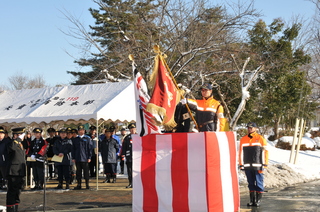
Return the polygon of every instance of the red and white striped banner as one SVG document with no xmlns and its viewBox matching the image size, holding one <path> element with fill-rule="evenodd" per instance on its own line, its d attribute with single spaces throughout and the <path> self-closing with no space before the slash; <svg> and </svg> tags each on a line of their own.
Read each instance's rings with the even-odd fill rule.
<svg viewBox="0 0 320 212">
<path fill-rule="evenodd" d="M 202 132 L 200 133 L 174 133 L 158 135 L 154 134 L 141 137 L 137 135 L 133 136 L 133 211 L 148 211 L 152 212 L 161 211 L 206 211 L 217 212 L 221 211 L 228 212 L 239 210 L 240 202 L 237 170 L 235 132 Z"/>
</svg>

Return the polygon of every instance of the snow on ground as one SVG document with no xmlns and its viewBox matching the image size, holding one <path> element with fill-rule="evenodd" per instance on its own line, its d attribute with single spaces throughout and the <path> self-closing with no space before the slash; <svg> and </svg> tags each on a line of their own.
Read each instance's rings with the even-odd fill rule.
<svg viewBox="0 0 320 212">
<path fill-rule="evenodd" d="M 275 148 L 275 142 L 268 141 L 269 160 L 269 164 L 268 168 L 264 170 L 264 183 L 266 188 L 279 187 L 291 185 L 298 183 L 306 182 L 318 179 L 320 179 L 320 150 L 312 151 L 300 151 L 297 157 L 297 163 L 295 164 L 289 163 L 290 155 L 291 150 L 286 150 Z M 246 178 L 244 172 L 240 170 L 239 175 L 239 180 L 240 184 L 247 185 Z"/>
</svg>

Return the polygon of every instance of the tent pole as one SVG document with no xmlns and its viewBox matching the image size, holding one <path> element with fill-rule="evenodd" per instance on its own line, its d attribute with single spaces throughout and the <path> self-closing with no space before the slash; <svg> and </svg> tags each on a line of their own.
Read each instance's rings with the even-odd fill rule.
<svg viewBox="0 0 320 212">
<path fill-rule="evenodd" d="M 99 128 L 98 119 L 96 120 L 97 132 L 96 147 L 95 152 L 96 150 L 96 188 L 98 191 L 98 185 L 99 169 L 99 145 L 98 147 L 99 141 Z"/>
</svg>

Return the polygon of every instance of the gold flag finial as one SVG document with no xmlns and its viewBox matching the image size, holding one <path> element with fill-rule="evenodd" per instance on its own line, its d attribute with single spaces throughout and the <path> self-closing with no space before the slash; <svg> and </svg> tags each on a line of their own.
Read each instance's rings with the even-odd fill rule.
<svg viewBox="0 0 320 212">
<path fill-rule="evenodd" d="M 154 47 L 153 48 L 155 53 L 159 54 L 160 53 L 160 49 L 159 45 L 154 45 Z"/>
<path fill-rule="evenodd" d="M 129 54 L 129 57 L 130 61 L 134 61 L 134 56 L 131 54 Z"/>
</svg>

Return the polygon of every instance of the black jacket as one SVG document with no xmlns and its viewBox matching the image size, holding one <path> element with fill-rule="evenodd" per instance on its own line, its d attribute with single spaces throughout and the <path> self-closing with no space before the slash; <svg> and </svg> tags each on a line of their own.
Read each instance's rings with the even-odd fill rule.
<svg viewBox="0 0 320 212">
<path fill-rule="evenodd" d="M 8 155 L 7 148 L 9 142 L 10 142 L 12 141 L 8 138 L 4 138 L 1 142 L 0 140 L 0 166 L 7 166 L 7 159 Z"/>
<path fill-rule="evenodd" d="M 122 146 L 121 155 L 124 155 L 126 158 L 126 162 L 132 163 L 132 138 L 130 133 L 129 135 L 127 135 L 124 139 Z"/>
<path fill-rule="evenodd" d="M 104 138 L 103 140 L 99 142 L 99 149 L 101 153 L 102 158 L 102 162 L 105 163 L 116 163 L 117 161 L 117 153 L 119 150 L 119 145 L 116 139 L 112 138 L 106 139 L 108 138 Z"/>
<path fill-rule="evenodd" d="M 11 140 L 8 144 L 8 161 L 7 172 L 7 176 L 25 176 L 26 174 L 26 167 L 25 156 L 25 152 L 22 147 L 21 140 L 18 138 L 14 140 Z"/>
<path fill-rule="evenodd" d="M 67 138 L 63 139 L 60 138 L 54 142 L 53 150 L 53 154 L 56 155 L 60 155 L 58 154 L 63 153 L 64 155 L 63 159 L 61 163 L 59 162 L 55 162 L 56 165 L 69 165 L 71 164 L 72 156 L 71 158 L 72 144 L 72 140 Z"/>
<path fill-rule="evenodd" d="M 47 149 L 47 142 L 41 137 L 39 140 L 35 139 L 32 140 L 30 144 L 30 151 L 29 149 L 30 155 L 34 155 L 37 157 L 35 158 L 44 157 L 46 155 Z"/>
<path fill-rule="evenodd" d="M 55 137 L 57 136 L 53 137 L 48 137 L 46 140 L 48 144 L 47 155 L 48 158 L 52 158 L 54 155 L 53 148 L 54 144 L 58 139 L 59 141 L 59 137 Z"/>
</svg>

